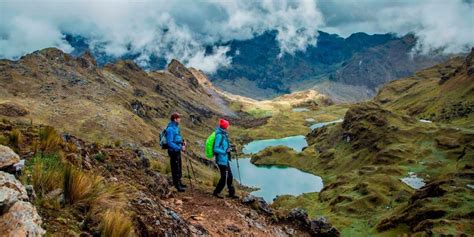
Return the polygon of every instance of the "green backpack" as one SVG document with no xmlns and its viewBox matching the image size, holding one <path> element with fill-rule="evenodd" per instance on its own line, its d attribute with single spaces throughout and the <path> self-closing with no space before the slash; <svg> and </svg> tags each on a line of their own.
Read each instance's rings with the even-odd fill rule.
<svg viewBox="0 0 474 237">
<path fill-rule="evenodd" d="M 206 139 L 206 143 L 205 150 L 206 156 L 208 159 L 212 159 L 214 156 L 214 146 L 216 137 L 216 133 L 215 131 Z M 224 139 L 221 139 L 221 144 L 220 144 L 221 146 Z"/>
</svg>

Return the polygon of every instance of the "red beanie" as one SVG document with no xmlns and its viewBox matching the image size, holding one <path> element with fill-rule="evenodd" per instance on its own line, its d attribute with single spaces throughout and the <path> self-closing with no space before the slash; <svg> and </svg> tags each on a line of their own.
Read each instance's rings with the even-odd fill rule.
<svg viewBox="0 0 474 237">
<path fill-rule="evenodd" d="M 228 128 L 230 124 L 229 121 L 228 121 L 224 119 L 220 119 L 219 122 L 219 124 L 220 128 L 225 129 L 227 129 Z"/>
</svg>

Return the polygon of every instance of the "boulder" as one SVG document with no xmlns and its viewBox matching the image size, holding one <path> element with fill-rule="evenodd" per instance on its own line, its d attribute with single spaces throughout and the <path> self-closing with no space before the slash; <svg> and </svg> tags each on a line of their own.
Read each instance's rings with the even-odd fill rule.
<svg viewBox="0 0 474 237">
<path fill-rule="evenodd" d="M 13 165 L 19 162 L 20 162 L 20 157 L 10 148 L 6 146 L 0 145 L 0 169 L 3 169 Z"/>
<path fill-rule="evenodd" d="M 8 211 L 10 207 L 16 203 L 16 202 L 21 201 L 28 200 L 27 192 L 24 186 L 11 174 L 1 171 L 0 172 L 0 213 L 2 214 Z"/>
<path fill-rule="evenodd" d="M 31 237 L 42 236 L 45 234 L 45 230 L 41 226 L 42 222 L 40 217 L 37 212 L 35 207 L 31 203 L 23 201 L 18 201 L 10 208 L 8 212 L 2 215 L 0 219 L 0 228 L 2 231 L 2 236 L 16 236 L 20 237 L 27 236 Z"/>
<path fill-rule="evenodd" d="M 268 203 L 261 197 L 258 197 L 248 194 L 242 201 L 243 204 L 251 205 L 253 208 L 263 212 L 267 214 L 273 214 L 273 210 L 269 207 Z"/>
<path fill-rule="evenodd" d="M 330 224 L 328 222 L 326 218 L 322 217 L 317 218 L 313 219 L 309 219 L 307 212 L 305 210 L 298 208 L 293 208 L 288 214 L 285 219 L 289 222 L 294 224 L 299 227 L 303 230 L 307 231 L 311 236 L 334 237 L 341 236 L 338 230 Z"/>
</svg>

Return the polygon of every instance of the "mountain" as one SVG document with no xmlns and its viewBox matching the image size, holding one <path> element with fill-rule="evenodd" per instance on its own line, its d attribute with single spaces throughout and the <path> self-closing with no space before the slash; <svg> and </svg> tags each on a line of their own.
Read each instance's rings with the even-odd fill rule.
<svg viewBox="0 0 474 237">
<path fill-rule="evenodd" d="M 281 209 L 289 210 L 296 207 L 304 207 L 312 216 L 325 215 L 344 236 L 365 236 L 369 235 L 394 236 L 410 233 L 416 235 L 472 235 L 474 231 L 472 224 L 472 217 L 474 161 L 474 89 L 474 48 L 466 58 L 453 58 L 443 63 L 418 72 L 412 76 L 387 83 L 372 100 L 349 105 L 342 122 L 318 128 L 306 135 L 308 145 L 303 152 L 298 153 L 286 147 L 268 148 L 252 157 L 252 162 L 259 165 L 279 165 L 295 167 L 322 177 L 324 181 L 324 188 L 318 193 L 310 193 L 295 197 L 287 195 L 278 198 L 273 205 Z M 414 182 L 424 182 L 418 187 L 411 186 Z"/>
<path fill-rule="evenodd" d="M 432 55 L 424 56 L 410 53 L 417 41 L 412 34 L 400 38 L 391 34 L 370 35 L 363 33 L 356 33 L 346 38 L 339 37 L 338 35 L 319 32 L 317 45 L 308 47 L 305 52 L 297 52 L 293 55 L 286 55 L 278 57 L 279 52 L 278 43 L 275 39 L 276 32 L 268 32 L 249 40 L 239 41 L 232 41 L 227 44 L 231 49 L 228 55 L 232 57 L 232 64 L 227 68 L 221 68 L 211 78 L 216 85 L 235 94 L 240 94 L 255 98 L 267 98 L 297 90 L 307 89 L 313 87 L 328 94 L 334 94 L 335 99 L 348 100 L 353 96 L 345 96 L 346 92 L 326 87 L 320 88 L 322 83 L 329 82 L 334 87 L 339 84 L 361 91 L 367 91 L 365 98 L 374 94 L 375 90 L 385 82 L 402 77 L 408 76 L 421 69 L 445 60 L 446 56 Z M 245 89 L 249 87 L 254 90 Z"/>
<path fill-rule="evenodd" d="M 248 40 L 235 40 L 207 46 L 207 51 L 211 52 L 213 46 L 228 46 L 230 50 L 226 55 L 233 59 L 229 67 L 219 68 L 210 78 L 216 86 L 229 92 L 257 99 L 266 99 L 299 90 L 314 89 L 329 95 L 337 101 L 350 101 L 366 99 L 374 95 L 377 88 L 386 82 L 395 79 L 408 76 L 421 69 L 444 61 L 448 56 L 435 54 L 427 55 L 421 55 L 411 52 L 416 43 L 415 37 L 411 34 L 401 37 L 390 34 L 379 34 L 369 35 L 365 33 L 355 33 L 346 38 L 320 31 L 316 46 L 309 46 L 304 52 L 298 51 L 293 55 L 285 54 L 279 58 L 280 51 L 275 31 L 269 31 Z M 72 54 L 78 56 L 88 48 L 87 40 L 79 36 L 66 35 L 66 39 L 75 49 Z M 167 64 L 164 58 L 153 56 L 147 69 L 152 70 L 164 69 Z M 102 65 L 119 60 L 99 52 L 94 52 L 98 64 Z M 119 59 L 133 60 L 139 57 L 139 54 L 126 54 Z"/>
<path fill-rule="evenodd" d="M 185 122 L 190 125 L 205 124 L 206 119 L 227 115 L 222 108 L 222 100 L 205 92 L 202 86 L 198 82 L 195 76 L 201 76 L 199 70 L 190 71 L 177 61 L 170 62 L 169 71 L 156 71 L 147 73 L 131 60 L 121 60 L 114 63 L 99 67 L 91 54 L 87 52 L 77 58 L 53 48 L 48 48 L 28 54 L 17 61 L 0 60 L 1 76 L 0 82 L 2 99 L 0 103 L 5 108 L 12 108 L 16 111 L 24 111 L 20 117 L 31 118 L 35 123 L 54 124 L 57 129 L 75 134 L 85 134 L 84 138 L 99 141 L 108 141 L 117 137 L 127 142 L 142 143 L 154 143 L 157 135 L 166 123 L 166 117 L 175 110 L 192 119 Z M 5 109 L 4 113 L 9 112 Z"/>
</svg>

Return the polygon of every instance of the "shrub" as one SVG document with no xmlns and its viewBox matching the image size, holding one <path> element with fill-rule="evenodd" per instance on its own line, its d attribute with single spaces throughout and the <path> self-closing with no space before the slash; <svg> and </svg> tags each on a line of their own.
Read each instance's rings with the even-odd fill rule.
<svg viewBox="0 0 474 237">
<path fill-rule="evenodd" d="M 120 147 L 121 145 L 121 141 L 120 140 L 116 140 L 114 143 L 115 148 L 116 147 Z"/>
<path fill-rule="evenodd" d="M 104 162 L 105 160 L 105 154 L 101 153 L 103 152 L 99 152 L 95 154 L 94 153 L 93 158 L 101 162 Z"/>
<path fill-rule="evenodd" d="M 27 173 L 31 174 L 30 182 L 34 187 L 37 194 L 43 196 L 54 190 L 62 187 L 63 181 L 63 171 L 64 167 L 60 160 L 58 156 L 54 155 L 50 155 L 48 156 L 42 156 L 44 157 L 37 156 L 32 159 L 32 164 L 30 168 Z"/>
<path fill-rule="evenodd" d="M 101 231 L 101 236 L 108 237 L 124 237 L 135 236 L 133 225 L 132 221 L 125 215 L 121 211 L 115 210 L 107 210 L 103 215 L 99 227 L 100 233 Z"/>
<path fill-rule="evenodd" d="M 43 127 L 39 132 L 39 147 L 41 150 L 42 154 L 50 154 L 55 152 L 59 150 L 60 146 L 62 143 L 62 139 L 55 129 L 52 127 Z"/>
</svg>

